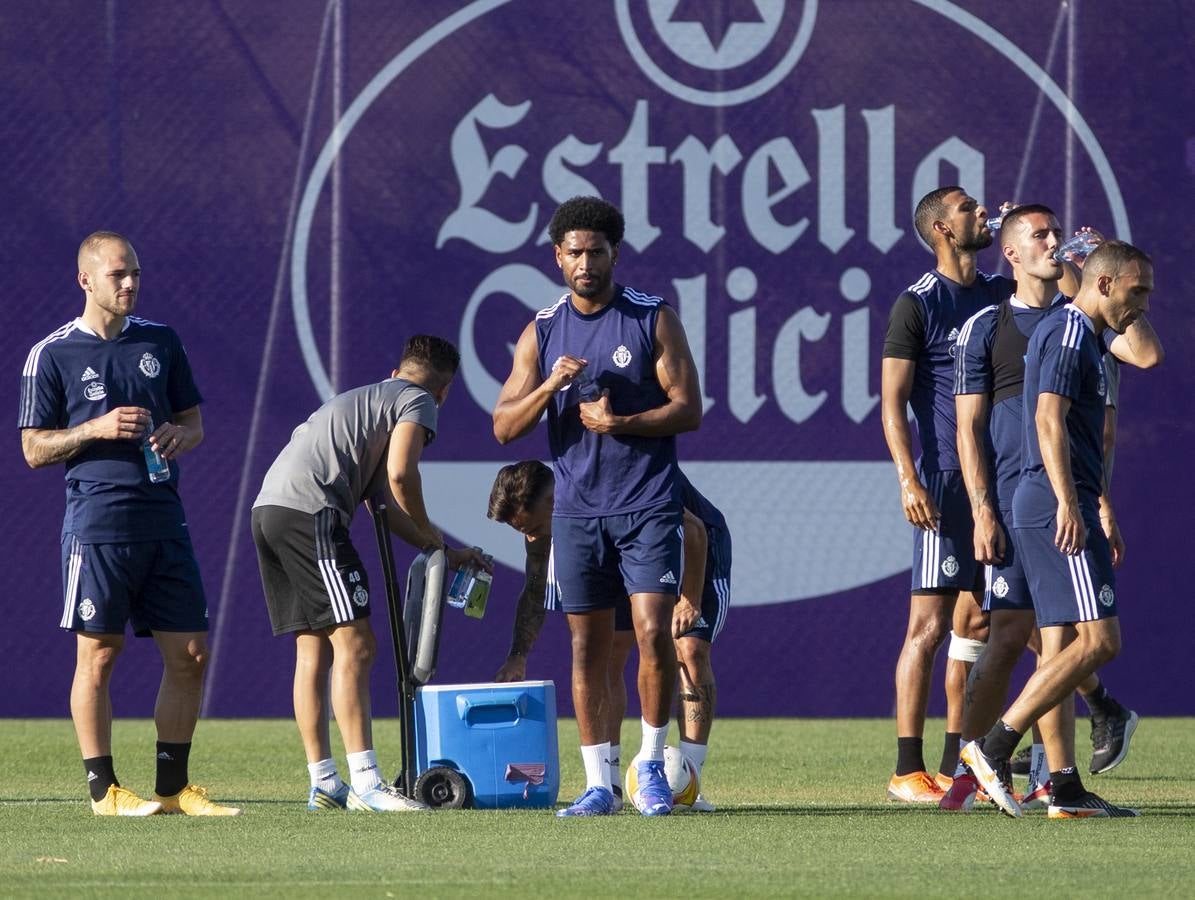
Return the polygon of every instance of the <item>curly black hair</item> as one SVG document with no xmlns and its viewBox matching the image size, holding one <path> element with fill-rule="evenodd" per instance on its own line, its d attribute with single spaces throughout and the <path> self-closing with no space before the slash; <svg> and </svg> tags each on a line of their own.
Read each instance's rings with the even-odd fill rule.
<svg viewBox="0 0 1195 900">
<path fill-rule="evenodd" d="M 554 245 L 560 245 L 568 232 L 578 230 L 599 232 L 605 235 L 611 246 L 617 246 L 623 238 L 625 225 L 623 215 L 617 207 L 597 197 L 589 196 L 577 196 L 566 201 L 559 206 L 553 215 L 548 227 L 548 233 Z"/>
</svg>

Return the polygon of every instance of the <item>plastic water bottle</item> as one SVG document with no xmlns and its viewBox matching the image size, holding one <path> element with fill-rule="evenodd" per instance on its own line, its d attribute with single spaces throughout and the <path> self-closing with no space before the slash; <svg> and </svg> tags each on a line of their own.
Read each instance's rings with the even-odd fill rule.
<svg viewBox="0 0 1195 900">
<path fill-rule="evenodd" d="M 164 459 L 160 452 L 156 451 L 151 445 L 149 437 L 154 432 L 154 425 L 152 417 L 147 424 L 146 436 L 143 440 L 142 447 L 150 483 L 160 483 L 166 481 L 170 478 L 170 469 L 168 461 Z"/>
<path fill-rule="evenodd" d="M 465 608 L 478 573 L 480 569 L 472 562 L 467 562 L 455 571 L 446 599 L 447 604 L 460 610 Z M 474 546 L 473 550 L 481 553 L 481 548 Z"/>
<path fill-rule="evenodd" d="M 1060 262 L 1066 262 L 1069 258 L 1084 259 L 1100 244 L 1100 239 L 1095 235 L 1089 232 L 1081 232 L 1069 239 L 1057 248 L 1053 257 Z"/>
<path fill-rule="evenodd" d="M 1002 225 L 1003 215 L 1000 215 L 991 217 L 986 220 L 986 225 L 993 235 L 1000 231 Z"/>
<path fill-rule="evenodd" d="M 472 564 L 466 564 L 455 571 L 453 579 L 450 585 L 446 601 L 449 606 L 460 609 L 464 608 L 467 601 L 469 584 L 472 577 Z"/>
<path fill-rule="evenodd" d="M 577 387 L 579 396 L 582 402 L 592 402 L 598 400 L 602 394 L 600 389 L 586 368 L 581 370 L 573 379 L 572 384 Z"/>
<path fill-rule="evenodd" d="M 470 584 L 464 610 L 465 615 L 479 619 L 484 616 L 485 611 L 492 584 L 492 574 L 483 568 L 477 568 Z M 492 565 L 493 557 L 486 553 L 483 557 L 487 565 Z"/>
</svg>

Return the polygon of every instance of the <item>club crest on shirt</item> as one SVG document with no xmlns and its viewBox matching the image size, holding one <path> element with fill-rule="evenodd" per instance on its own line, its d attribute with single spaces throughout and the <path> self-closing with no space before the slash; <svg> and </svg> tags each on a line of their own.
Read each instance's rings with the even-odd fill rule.
<svg viewBox="0 0 1195 900">
<path fill-rule="evenodd" d="M 85 398 L 91 401 L 96 401 L 104 399 L 107 395 L 106 391 L 106 387 L 102 381 L 93 381 L 88 383 L 84 391 Z"/>
<path fill-rule="evenodd" d="M 999 576 L 993 584 L 992 589 L 992 594 L 998 598 L 1004 599 L 1009 594 L 1009 584 L 1003 576 Z"/>
<path fill-rule="evenodd" d="M 1114 591 L 1110 585 L 1105 584 L 1100 589 L 1098 597 L 1101 604 L 1106 607 L 1112 606 L 1115 598 Z"/>
<path fill-rule="evenodd" d="M 620 368 L 626 368 L 632 360 L 632 355 L 628 348 L 624 345 L 620 345 L 613 353 L 612 358 L 613 362 Z"/>
<path fill-rule="evenodd" d="M 78 604 L 78 613 L 80 618 L 84 621 L 89 621 L 95 616 L 97 611 L 93 601 L 89 598 L 85 598 Z"/>
<path fill-rule="evenodd" d="M 960 569 L 958 562 L 954 556 L 950 555 L 942 562 L 941 567 L 943 573 L 948 577 L 953 577 L 957 575 Z"/>
<path fill-rule="evenodd" d="M 1107 383 L 1105 369 L 1101 361 L 1098 371 L 1098 381 L 1097 388 L 1099 396 L 1106 397 Z"/>
<path fill-rule="evenodd" d="M 161 367 L 159 361 L 150 353 L 146 351 L 141 358 L 139 364 L 140 371 L 146 376 L 152 378 L 156 377 L 160 373 Z"/>
</svg>

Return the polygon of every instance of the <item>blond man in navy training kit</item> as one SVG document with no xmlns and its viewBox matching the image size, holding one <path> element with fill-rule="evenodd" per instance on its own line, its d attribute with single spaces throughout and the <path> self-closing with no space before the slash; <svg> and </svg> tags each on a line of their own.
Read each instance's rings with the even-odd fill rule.
<svg viewBox="0 0 1195 900">
<path fill-rule="evenodd" d="M 76 634 L 76 666 L 71 691 L 71 709 L 95 815 L 144 816 L 162 812 L 192 815 L 238 815 L 241 810 L 212 802 L 204 789 L 190 783 L 188 768 L 192 737 L 198 719 L 203 675 L 207 660 L 207 604 L 178 489 L 178 458 L 203 441 L 200 396 L 178 334 L 167 326 L 134 316 L 141 284 L 140 262 L 129 240 L 116 232 L 98 231 L 85 238 L 78 251 L 77 281 L 85 297 L 84 313 L 33 346 L 22 373 L 19 425 L 24 456 L 31 468 L 66 463 L 67 503 L 62 532 L 63 601 L 59 626 Z M 154 712 L 157 733 L 155 794 L 149 801 L 121 785 L 116 776 L 112 753 L 112 708 L 109 687 L 130 621 L 136 637 L 152 636 L 163 659 L 164 671 Z M 151 482 L 144 443 L 166 460 L 169 469 Z"/>
</svg>

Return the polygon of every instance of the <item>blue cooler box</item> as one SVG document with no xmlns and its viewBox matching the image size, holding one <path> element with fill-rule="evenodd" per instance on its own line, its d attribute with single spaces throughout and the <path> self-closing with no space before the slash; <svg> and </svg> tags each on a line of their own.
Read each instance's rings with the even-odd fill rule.
<svg viewBox="0 0 1195 900">
<path fill-rule="evenodd" d="M 421 773 L 434 766 L 445 766 L 459 771 L 470 782 L 475 808 L 547 808 L 556 805 L 560 781 L 554 683 L 550 681 L 525 681 L 521 682 L 423 686 L 416 690 L 414 727 L 417 771 Z"/>
</svg>

